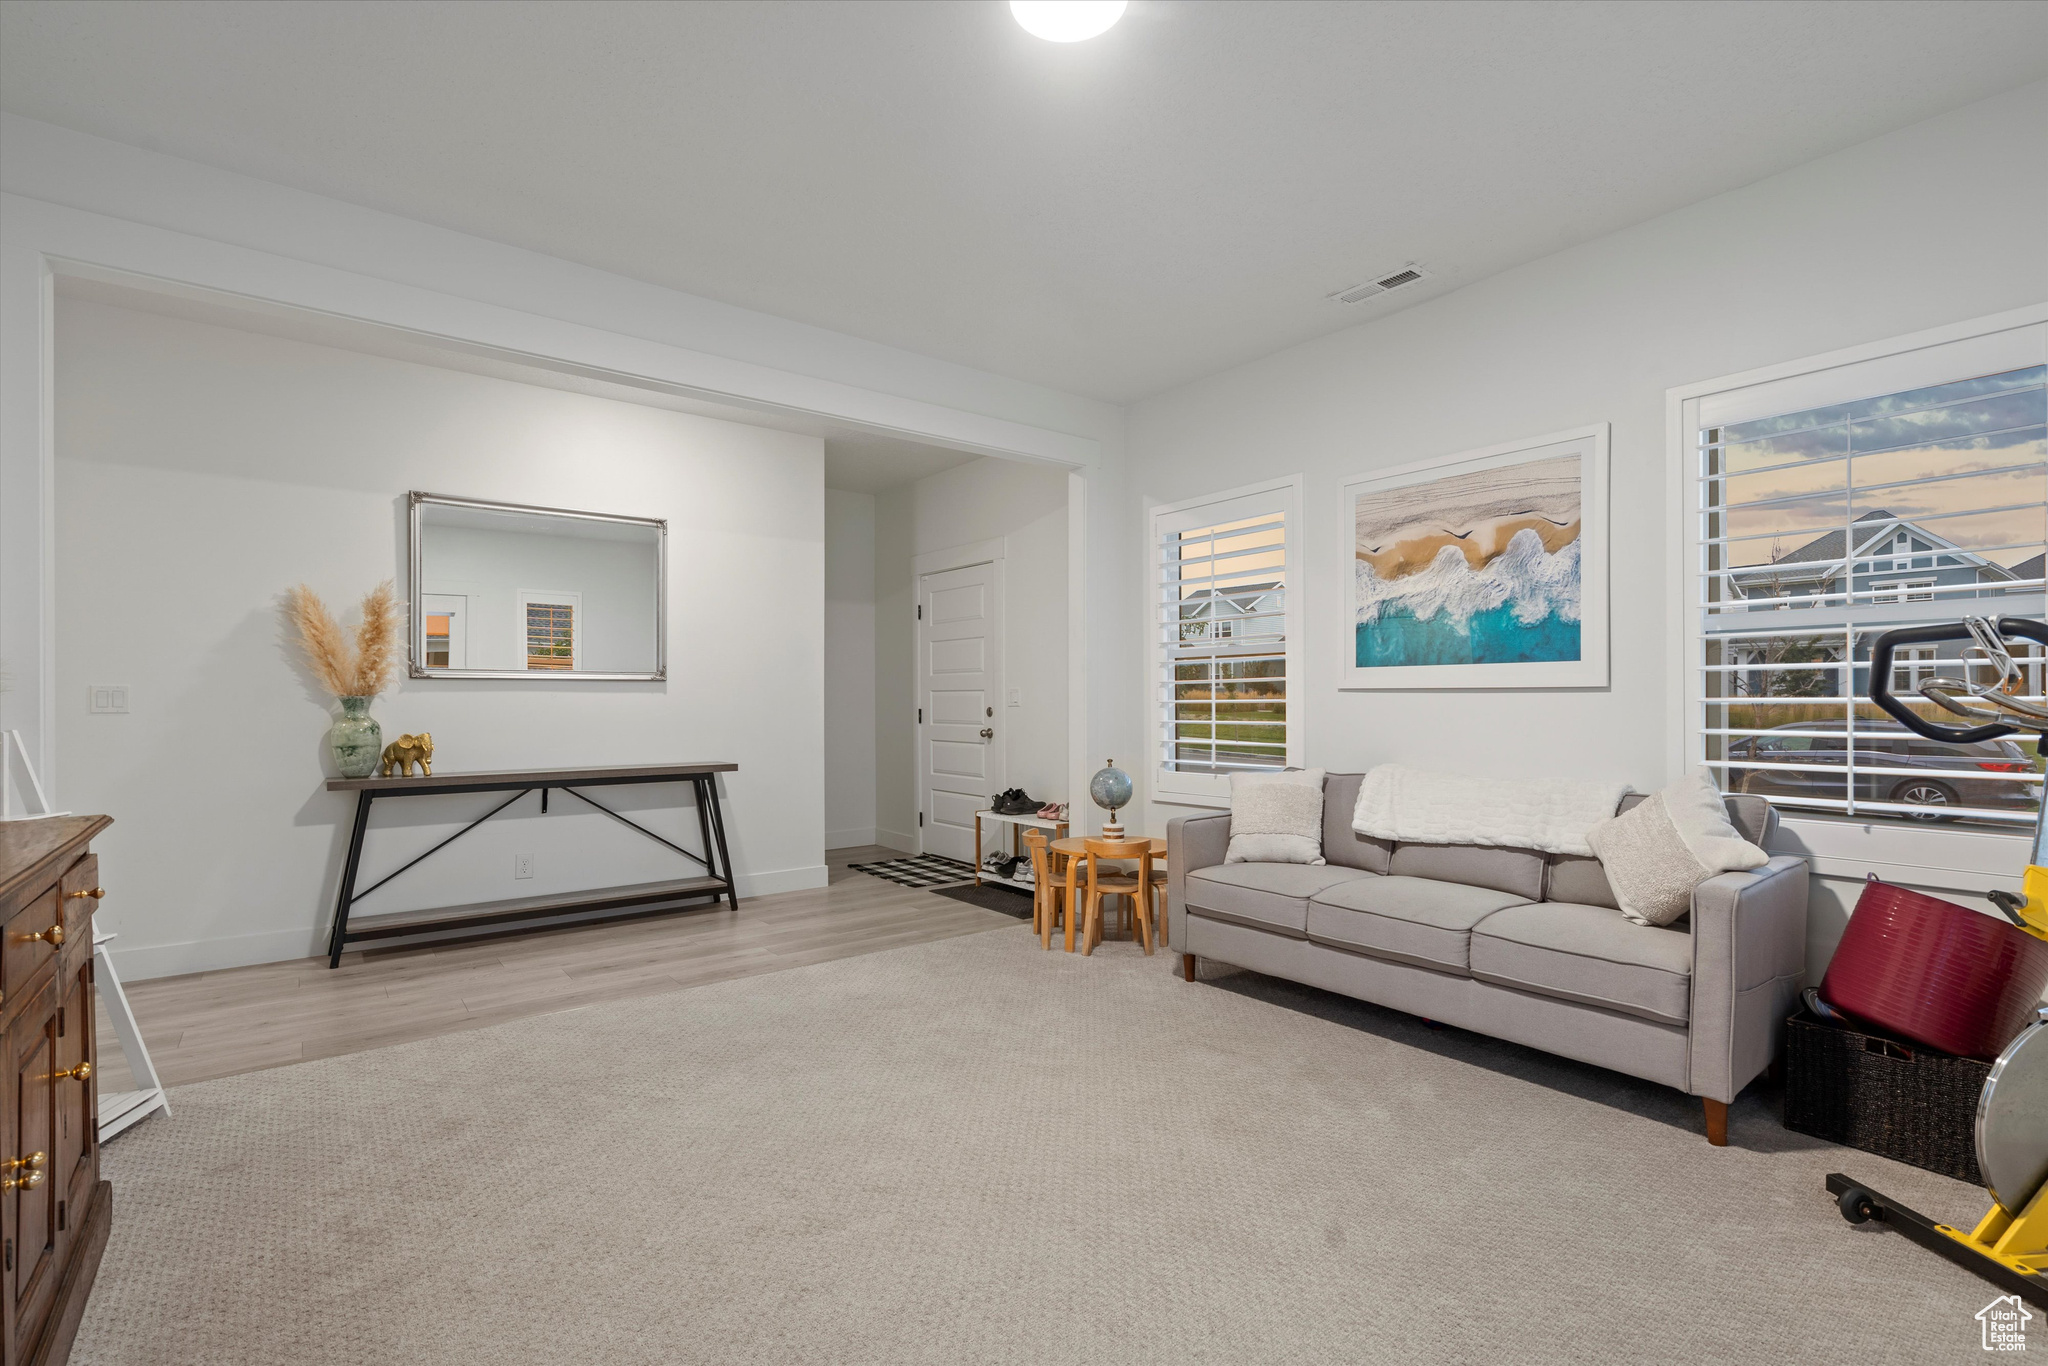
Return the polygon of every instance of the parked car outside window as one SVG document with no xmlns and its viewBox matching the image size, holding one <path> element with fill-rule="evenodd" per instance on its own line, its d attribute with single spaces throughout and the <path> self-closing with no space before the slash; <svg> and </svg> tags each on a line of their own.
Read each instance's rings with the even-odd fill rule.
<svg viewBox="0 0 2048 1366">
<path fill-rule="evenodd" d="M 2038 773 L 2033 783 L 2010 779 L 2035 769 L 2031 756 L 2012 738 L 1955 745 L 1922 737 L 1895 722 L 1858 720 L 1855 734 L 1856 800 L 1913 806 L 1910 818 L 1930 821 L 1956 819 L 1954 808 L 2025 812 L 2037 811 L 2043 790 Z M 1729 790 L 1781 798 L 1787 806 L 1798 806 L 1798 798 L 1845 803 L 1848 789 L 1848 736 L 1822 734 L 1827 722 L 1791 722 L 1765 734 L 1734 738 L 1727 747 Z M 1789 767 L 1738 768 L 1744 761 Z M 1875 773 L 1867 769 L 1917 771 Z"/>
</svg>

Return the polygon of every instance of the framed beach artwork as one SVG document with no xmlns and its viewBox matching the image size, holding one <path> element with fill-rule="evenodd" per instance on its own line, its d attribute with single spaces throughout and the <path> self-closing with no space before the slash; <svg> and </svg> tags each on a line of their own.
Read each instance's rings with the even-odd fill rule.
<svg viewBox="0 0 2048 1366">
<path fill-rule="evenodd" d="M 1345 600 L 1346 689 L 1601 687 L 1608 683 L 1608 427 L 1605 423 L 1352 477 L 1344 481 L 1342 505 L 1352 528 Z"/>
</svg>

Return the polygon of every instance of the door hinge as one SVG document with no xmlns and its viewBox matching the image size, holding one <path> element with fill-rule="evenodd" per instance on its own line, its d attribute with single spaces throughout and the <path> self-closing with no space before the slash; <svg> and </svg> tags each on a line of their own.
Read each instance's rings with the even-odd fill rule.
<svg viewBox="0 0 2048 1366">
<path fill-rule="evenodd" d="M 922 605 L 920 604 L 916 608 L 917 614 L 917 619 L 922 620 Z"/>
<path fill-rule="evenodd" d="M 56 1037 L 64 1037 L 66 1032 L 65 1008 L 60 1007 L 57 1013 L 56 1022 Z"/>
<path fill-rule="evenodd" d="M 14 1264 L 13 1247 L 13 1240 L 8 1238 L 5 1242 L 4 1263 L 4 1270 L 11 1272 Z"/>
<path fill-rule="evenodd" d="M 57 1227 L 59 1232 L 66 1231 L 66 1201 L 59 1200 L 57 1210 Z"/>
<path fill-rule="evenodd" d="M 923 724 L 923 710 L 920 706 L 917 710 L 917 721 L 919 725 Z"/>
<path fill-rule="evenodd" d="M 920 828 L 922 828 L 924 824 L 924 813 L 920 811 L 918 814 L 918 823 Z"/>
</svg>

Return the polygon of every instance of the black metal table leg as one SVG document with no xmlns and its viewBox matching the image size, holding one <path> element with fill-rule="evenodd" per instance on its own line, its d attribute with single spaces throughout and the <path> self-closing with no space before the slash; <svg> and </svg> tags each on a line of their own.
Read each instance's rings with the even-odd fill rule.
<svg viewBox="0 0 2048 1366">
<path fill-rule="evenodd" d="M 350 907 L 352 902 L 373 794 L 369 789 L 358 791 L 358 802 L 343 870 L 329 945 L 330 968 L 337 968 L 344 944 Z"/>
<path fill-rule="evenodd" d="M 704 780 L 710 796 L 708 811 L 715 838 L 719 868 L 719 875 L 725 879 L 727 886 L 727 898 L 732 909 L 737 911 L 738 905 L 735 875 L 728 850 L 715 774 L 709 774 Z"/>
<path fill-rule="evenodd" d="M 707 870 L 714 876 L 722 876 L 713 862 L 716 856 L 709 812 L 710 798 L 707 791 L 710 785 L 708 778 L 699 777 L 692 780 L 693 794 L 700 826 L 701 841 Z"/>
</svg>

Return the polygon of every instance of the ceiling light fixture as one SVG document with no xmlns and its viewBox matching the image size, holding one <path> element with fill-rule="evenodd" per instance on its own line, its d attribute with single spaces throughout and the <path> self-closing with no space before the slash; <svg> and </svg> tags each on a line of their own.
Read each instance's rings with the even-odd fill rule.
<svg viewBox="0 0 2048 1366">
<path fill-rule="evenodd" d="M 1116 24 L 1126 9 L 1126 0 L 1010 0 L 1010 8 L 1017 22 L 1029 33 L 1044 40 L 1060 43 L 1080 42 L 1098 36 Z"/>
</svg>

